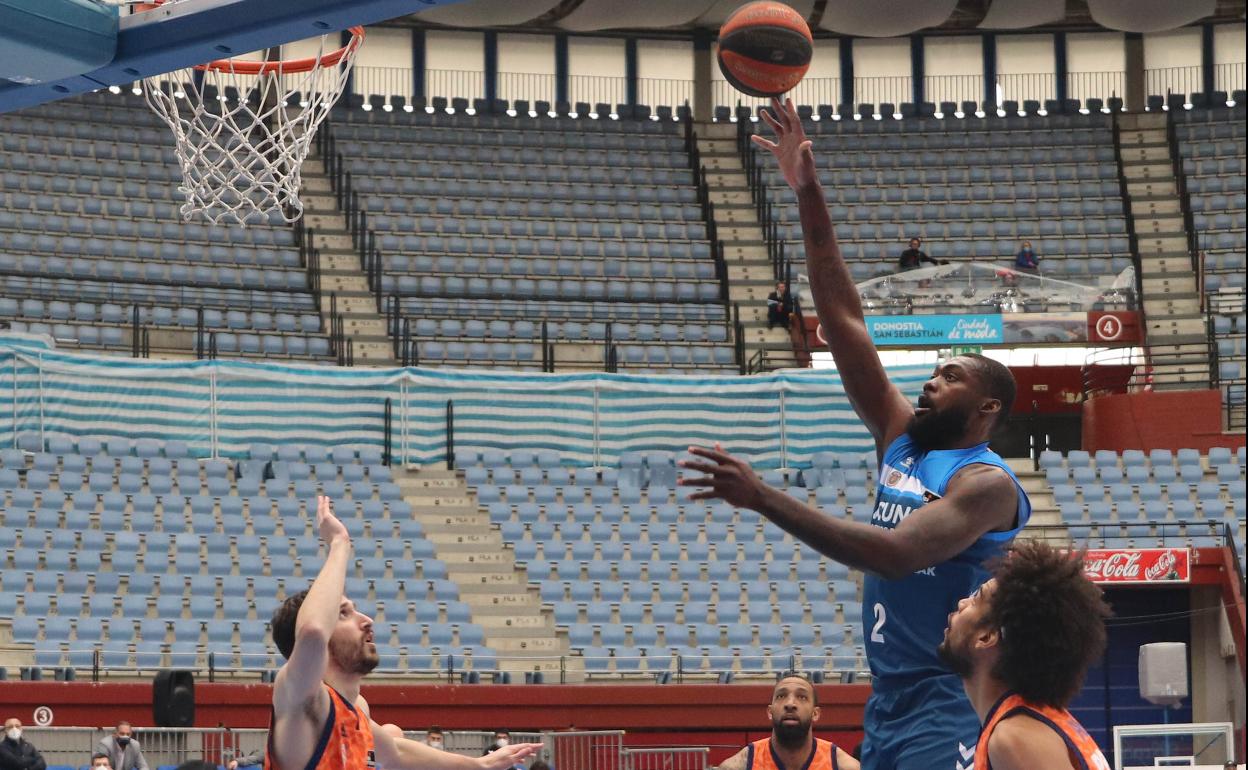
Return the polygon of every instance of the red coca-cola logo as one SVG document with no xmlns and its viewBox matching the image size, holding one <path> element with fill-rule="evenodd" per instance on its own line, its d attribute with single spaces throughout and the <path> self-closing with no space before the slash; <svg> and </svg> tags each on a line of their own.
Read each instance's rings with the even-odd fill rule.
<svg viewBox="0 0 1248 770">
<path fill-rule="evenodd" d="M 1140 552 L 1115 552 L 1104 557 L 1088 561 L 1085 565 L 1085 572 L 1090 579 L 1137 579 L 1140 572 Z"/>
<path fill-rule="evenodd" d="M 1157 562 L 1145 570 L 1144 575 L 1146 580 L 1155 580 L 1168 577 L 1175 565 L 1177 560 L 1173 551 L 1166 551 L 1158 558 Z"/>
</svg>

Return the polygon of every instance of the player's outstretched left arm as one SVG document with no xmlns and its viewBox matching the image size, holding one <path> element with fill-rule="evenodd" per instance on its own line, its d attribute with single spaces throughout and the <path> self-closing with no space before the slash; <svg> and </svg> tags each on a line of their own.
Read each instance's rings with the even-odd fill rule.
<svg viewBox="0 0 1248 770">
<path fill-rule="evenodd" d="M 382 766 L 388 770 L 506 770 L 534 755 L 542 749 L 542 744 L 516 744 L 503 747 L 482 757 L 468 757 L 435 749 L 423 743 L 404 738 L 401 728 L 393 724 L 379 725 L 372 721 L 372 727 L 377 756 Z"/>
<path fill-rule="evenodd" d="M 700 477 L 679 479 L 679 486 L 702 488 L 688 499 L 695 500 L 721 499 L 733 505 L 755 510 L 824 556 L 848 566 L 894 580 L 945 561 L 962 552 L 986 532 L 1012 529 L 1018 510 L 1018 491 L 1013 481 L 1000 467 L 976 464 L 963 468 L 949 482 L 945 497 L 926 504 L 909 515 L 892 530 L 827 515 L 813 507 L 763 483 L 748 464 L 721 451 L 700 447 L 690 447 L 688 452 L 707 461 L 682 461 L 680 466 L 705 474 Z"/>
</svg>

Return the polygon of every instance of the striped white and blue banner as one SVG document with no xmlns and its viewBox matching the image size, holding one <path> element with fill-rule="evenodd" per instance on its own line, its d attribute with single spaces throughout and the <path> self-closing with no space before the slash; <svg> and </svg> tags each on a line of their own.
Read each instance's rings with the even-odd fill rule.
<svg viewBox="0 0 1248 770">
<path fill-rule="evenodd" d="M 53 349 L 45 338 L 0 334 L 0 446 L 15 446 L 19 435 L 138 439 L 185 440 L 197 456 L 243 457 L 253 443 L 364 447 L 384 445 L 384 402 L 391 399 L 394 456 L 409 463 L 426 464 L 446 460 L 448 401 L 454 409 L 454 447 L 462 449 L 553 449 L 570 465 L 614 465 L 626 451 L 681 451 L 691 443 L 719 444 L 760 468 L 807 467 L 816 451 L 855 453 L 873 450 L 872 438 L 854 412 L 834 371 L 797 370 L 745 377 L 645 376 L 601 373 L 547 374 L 438 369 L 371 369 L 247 361 L 161 361 L 92 355 Z M 888 372 L 909 399 L 916 397 L 931 368 L 910 366 Z"/>
</svg>

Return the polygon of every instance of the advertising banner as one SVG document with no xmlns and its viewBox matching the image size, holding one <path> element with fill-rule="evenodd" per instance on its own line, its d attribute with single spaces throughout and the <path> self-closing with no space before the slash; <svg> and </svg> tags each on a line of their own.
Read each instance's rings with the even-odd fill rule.
<svg viewBox="0 0 1248 770">
<path fill-rule="evenodd" d="M 1188 583 L 1191 578 L 1191 566 L 1190 551 L 1185 548 L 1153 548 L 1149 549 L 1089 549 L 1086 554 L 1084 568 L 1086 576 L 1095 583 L 1165 584 Z"/>
<path fill-rule="evenodd" d="M 1004 341 L 1002 317 L 997 315 L 939 315 L 867 316 L 866 320 L 869 331 L 875 343 L 880 346 L 999 344 Z"/>
</svg>

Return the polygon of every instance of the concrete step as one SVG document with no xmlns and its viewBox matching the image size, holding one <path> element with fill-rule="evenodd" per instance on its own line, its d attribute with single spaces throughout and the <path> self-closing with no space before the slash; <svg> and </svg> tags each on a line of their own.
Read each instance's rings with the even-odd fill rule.
<svg viewBox="0 0 1248 770">
<path fill-rule="evenodd" d="M 331 301 L 330 292 L 337 293 L 336 299 L 338 313 L 362 315 L 367 314 L 375 314 L 377 309 L 375 299 L 369 292 L 357 292 L 340 288 L 332 289 L 323 284 L 324 293 L 321 298 L 321 313 L 323 317 L 328 317 L 331 309 Z"/>
<path fill-rule="evenodd" d="M 707 184 L 712 188 L 720 187 L 730 189 L 748 189 L 748 185 L 744 172 L 739 170 L 735 171 L 707 171 Z"/>
<path fill-rule="evenodd" d="M 454 532 L 445 531 L 428 533 L 427 539 L 438 547 L 438 551 L 472 553 L 491 549 L 501 551 L 503 544 L 500 533 L 490 528 L 485 530 L 479 523 L 475 526 L 462 528 L 466 531 Z"/>
<path fill-rule="evenodd" d="M 1165 130 L 1164 129 L 1132 129 L 1119 131 L 1119 145 L 1124 148 L 1142 145 L 1168 147 L 1168 142 Z"/>
<path fill-rule="evenodd" d="M 1159 317 L 1184 316 L 1198 313 L 1200 308 L 1200 300 L 1198 292 L 1193 291 L 1187 294 L 1175 292 L 1167 294 L 1144 294 L 1144 304 L 1150 314 Z"/>
<path fill-rule="evenodd" d="M 1138 144 L 1125 144 L 1121 145 L 1120 155 L 1124 163 L 1138 163 L 1171 162 L 1168 144 L 1146 144 L 1142 142 Z"/>
<path fill-rule="evenodd" d="M 1146 297 L 1158 295 L 1173 294 L 1195 294 L 1197 290 L 1194 276 L 1190 273 L 1184 274 L 1171 274 L 1159 277 L 1147 275 L 1141 280 L 1143 292 Z"/>
<path fill-rule="evenodd" d="M 1146 332 L 1148 341 L 1161 342 L 1163 338 L 1176 336 L 1195 337 L 1204 340 L 1206 332 L 1204 318 L 1180 317 L 1163 317 L 1159 318 L 1150 316 L 1146 321 Z"/>
<path fill-rule="evenodd" d="M 510 572 L 479 569 L 471 570 L 463 569 L 461 564 L 455 568 L 448 564 L 448 578 L 452 580 L 458 585 L 461 595 L 470 594 L 489 594 L 526 587 L 527 579 L 522 572 L 515 571 L 514 566 Z"/>
<path fill-rule="evenodd" d="M 315 247 L 323 253 L 355 253 L 352 247 L 350 236 L 343 231 L 323 230 L 318 228 L 314 232 L 312 242 Z"/>
<path fill-rule="evenodd" d="M 732 263 L 727 265 L 729 281 L 736 283 L 743 281 L 760 282 L 770 288 L 775 286 L 773 271 L 770 265 Z"/>
<path fill-rule="evenodd" d="M 344 216 L 341 212 L 332 210 L 328 211 L 319 210 L 305 214 L 305 226 L 312 229 L 318 233 L 322 231 L 345 231 L 346 227 Z"/>
<path fill-rule="evenodd" d="M 716 206 L 714 212 L 716 224 L 721 229 L 730 226 L 757 228 L 757 238 L 762 238 L 762 231 L 758 227 L 759 223 L 756 212 L 752 204 L 735 206 Z"/>
<path fill-rule="evenodd" d="M 699 143 L 706 140 L 730 140 L 735 143 L 738 127 L 733 123 L 707 123 L 698 123 L 694 126 L 694 130 L 698 137 Z"/>
<path fill-rule="evenodd" d="M 1166 126 L 1166 114 L 1162 112 L 1139 112 L 1137 113 L 1124 113 L 1117 116 L 1118 123 L 1120 131 L 1140 130 L 1144 131 L 1153 130 L 1160 130 L 1164 133 Z"/>
<path fill-rule="evenodd" d="M 523 671 L 541 672 L 547 682 L 554 683 L 579 684 L 586 680 L 586 676 L 583 661 L 579 656 L 566 655 L 559 657 L 526 658 L 522 657 L 515 658 L 499 657 L 498 662 L 500 669 L 511 672 L 514 678 L 518 676 L 523 683 Z"/>
<path fill-rule="evenodd" d="M 564 365 L 592 365 L 601 370 L 604 359 L 604 352 L 603 345 L 599 343 L 578 343 L 556 342 L 554 346 L 554 360 L 557 367 Z"/>
<path fill-rule="evenodd" d="M 1128 194 L 1133 200 L 1138 197 L 1177 198 L 1177 189 L 1173 177 L 1141 178 L 1135 178 L 1129 175 L 1127 185 Z"/>
<path fill-rule="evenodd" d="M 1173 166 L 1168 160 L 1160 162 L 1153 160 L 1128 163 L 1123 162 L 1123 173 L 1129 185 L 1137 184 L 1157 180 L 1168 180 L 1173 183 L 1174 175 Z"/>
<path fill-rule="evenodd" d="M 756 224 L 747 226 L 731 224 L 719 229 L 719 235 L 725 242 L 734 241 L 741 241 L 751 243 L 763 243 L 763 236 L 762 232 Z"/>
<path fill-rule="evenodd" d="M 546 637 L 526 637 L 518 638 L 487 632 L 487 644 L 501 653 L 544 655 L 557 655 L 566 654 L 569 650 L 569 644 L 566 638 L 553 637 L 554 629 L 550 629 L 552 636 Z"/>
<path fill-rule="evenodd" d="M 734 206 L 738 205 L 751 207 L 755 204 L 752 197 L 748 190 L 742 190 L 728 191 L 715 188 L 711 188 L 709 194 L 711 203 L 715 206 L 717 213 L 721 206 Z"/>
<path fill-rule="evenodd" d="M 550 649 L 559 650 L 563 645 L 564 640 L 556 638 L 556 629 L 549 616 L 538 614 L 510 616 L 495 615 L 485 616 L 473 620 L 483 626 L 487 636 L 492 639 L 505 639 L 512 644 L 542 639 L 551 645 Z"/>
<path fill-rule="evenodd" d="M 1186 255 L 1188 250 L 1188 242 L 1185 234 L 1173 234 L 1169 235 L 1161 234 L 1137 233 L 1138 248 L 1142 257 L 1146 255 L 1151 256 Z"/>
<path fill-rule="evenodd" d="M 1181 204 L 1177 197 L 1153 198 L 1141 198 L 1132 198 L 1131 204 L 1133 215 L 1138 219 L 1144 216 L 1154 216 L 1181 215 Z"/>
<path fill-rule="evenodd" d="M 498 616 L 507 618 L 519 615 L 536 617 L 541 615 L 542 603 L 538 593 L 525 591 L 525 592 L 489 594 L 473 594 L 462 599 L 471 607 L 474 619 Z"/>
<path fill-rule="evenodd" d="M 706 169 L 708 176 L 712 173 L 720 174 L 735 173 L 743 174 L 742 167 L 739 157 L 734 152 L 730 154 L 700 154 L 701 165 Z"/>
<path fill-rule="evenodd" d="M 766 246 L 762 243 L 760 234 L 759 239 L 749 241 L 725 240 L 724 249 L 725 261 L 754 262 L 764 262 L 770 264 Z"/>
</svg>

